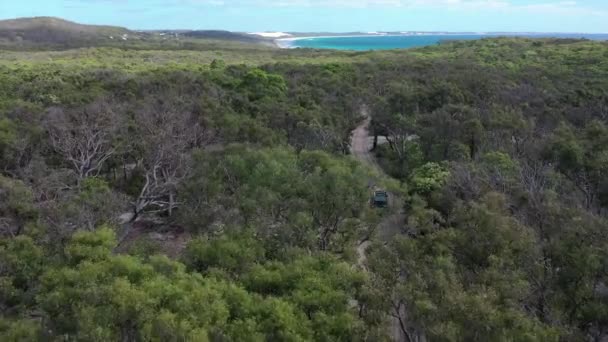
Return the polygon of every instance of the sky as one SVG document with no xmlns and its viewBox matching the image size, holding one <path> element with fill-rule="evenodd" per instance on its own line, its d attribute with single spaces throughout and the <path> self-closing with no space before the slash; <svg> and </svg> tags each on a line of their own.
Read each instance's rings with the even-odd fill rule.
<svg viewBox="0 0 608 342">
<path fill-rule="evenodd" d="M 245 32 L 274 31 L 303 32 L 440 31 L 463 32 L 551 32 L 608 33 L 608 0 L 0 0 L 0 19 L 39 16 L 53 16 L 88 24 L 102 24 L 123 26 L 132 29 L 220 29 Z"/>
</svg>

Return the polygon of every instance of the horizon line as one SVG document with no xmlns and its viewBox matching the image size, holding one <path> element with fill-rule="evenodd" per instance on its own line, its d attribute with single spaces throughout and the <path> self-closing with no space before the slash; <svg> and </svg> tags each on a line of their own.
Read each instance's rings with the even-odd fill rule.
<svg viewBox="0 0 608 342">
<path fill-rule="evenodd" d="M 461 33 L 480 34 L 498 34 L 502 33 L 519 34 L 584 34 L 601 35 L 608 34 L 607 32 L 561 31 L 499 31 L 469 30 L 465 31 L 443 30 L 384 30 L 374 31 L 370 30 L 354 31 L 350 30 L 340 31 L 292 31 L 270 30 L 259 30 L 235 31 L 219 28 L 161 28 L 141 29 L 132 27 L 119 25 L 90 23 L 83 21 L 76 21 L 55 16 L 33 16 L 29 17 L 18 17 L 0 18 L 0 21 L 25 19 L 48 18 L 53 18 L 83 25 L 100 26 L 108 26 L 119 27 L 134 31 L 144 32 L 157 31 L 220 31 L 251 34 L 254 33 L 264 33 L 281 32 L 291 34 L 321 34 L 325 33 L 330 34 L 362 34 L 371 36 L 376 35 L 380 36 L 384 33 L 400 33 L 404 34 L 411 33 L 437 33 L 456 34 Z"/>
</svg>

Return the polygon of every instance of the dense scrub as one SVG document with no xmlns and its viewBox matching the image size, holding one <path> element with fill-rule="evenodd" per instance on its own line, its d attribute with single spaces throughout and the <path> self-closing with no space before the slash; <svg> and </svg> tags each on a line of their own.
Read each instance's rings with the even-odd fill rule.
<svg viewBox="0 0 608 342">
<path fill-rule="evenodd" d="M 373 66 L 376 81 L 373 111 L 375 134 L 386 135 L 390 144 L 377 147 L 382 163 L 390 174 L 410 184 L 412 198 L 406 209 L 408 219 L 403 228 L 404 235 L 389 246 L 376 246 L 371 264 L 386 291 L 392 293 L 387 299 L 414 335 L 425 334 L 433 339 L 468 340 L 525 340 L 533 336 L 544 341 L 560 335 L 563 340 L 600 340 L 606 336 L 607 298 L 604 290 L 607 279 L 607 170 L 608 69 L 605 46 L 598 45 L 592 49 L 581 47 L 580 53 L 565 54 L 579 43 L 565 42 L 549 46 L 549 51 L 534 48 L 544 45 L 540 42 L 524 45 L 511 42 L 519 48 L 514 51 L 508 46 L 495 46 L 496 60 L 492 63 L 486 55 L 480 64 L 464 60 L 448 61 L 430 65 L 422 72 L 410 66 Z M 386 269 L 387 259 L 401 272 L 399 279 Z M 515 51 L 521 55 L 513 60 Z"/>
<path fill-rule="evenodd" d="M 608 147 L 608 47 L 605 43 L 516 39 L 485 39 L 406 51 L 359 53 L 257 50 L 220 50 L 209 53 L 98 49 L 51 52 L 0 52 L 0 335 L 7 340 L 294 340 L 388 340 L 388 321 L 394 316 L 411 342 L 425 336 L 430 341 L 600 341 L 608 335 L 607 263 Z M 389 141 L 374 147 L 380 164 L 392 181 L 348 157 L 351 130 L 363 120 L 364 107 L 372 116 L 372 133 Z M 389 213 L 369 208 L 369 187 L 374 181 L 403 199 L 405 218 L 391 241 L 377 241 L 377 225 Z M 356 244 L 370 238 L 365 272 L 357 266 Z M 186 243 L 170 245 L 168 235 L 181 237 Z M 157 254 L 170 246 L 172 259 Z"/>
</svg>

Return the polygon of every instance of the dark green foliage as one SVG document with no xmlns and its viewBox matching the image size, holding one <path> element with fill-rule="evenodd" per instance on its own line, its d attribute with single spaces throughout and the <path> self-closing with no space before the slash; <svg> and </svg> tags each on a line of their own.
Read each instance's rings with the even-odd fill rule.
<svg viewBox="0 0 608 342">
<path fill-rule="evenodd" d="M 184 252 L 183 259 L 184 263 L 190 268 L 202 273 L 218 270 L 229 273 L 234 276 L 238 276 L 249 270 L 255 264 L 265 260 L 264 249 L 257 240 L 245 233 L 241 236 L 230 237 L 226 236 L 209 241 L 201 239 L 194 240 L 189 244 Z"/>
<path fill-rule="evenodd" d="M 348 300 L 363 284 L 364 278 L 347 264 L 330 257 L 301 256 L 287 263 L 270 262 L 265 265 L 257 264 L 247 269 L 238 269 L 242 282 L 187 272 L 183 264 L 170 260 L 165 256 L 152 256 L 146 261 L 136 257 L 111 254 L 116 242 L 114 234 L 109 229 L 101 229 L 94 232 L 76 233 L 67 246 L 65 263 L 45 262 L 43 253 L 29 238 L 23 237 L 0 243 L 0 260 L 6 273 L 0 274 L 0 309 L 4 312 L 28 314 L 30 307 L 36 306 L 41 321 L 0 320 L 0 331 L 5 340 L 29 340 L 63 338 L 98 341 L 111 340 L 211 340 L 215 339 L 264 341 L 277 339 L 284 340 L 336 339 L 348 341 L 357 339 L 364 323 L 349 310 Z M 190 251 L 203 248 L 206 242 L 194 240 L 191 244 Z M 231 265 L 218 265 L 214 267 L 238 270 Z M 225 238 L 223 242 L 213 242 L 216 247 L 230 242 Z M 190 257 L 191 266 L 199 265 Z M 242 240 L 234 240 L 235 245 Z"/>
<path fill-rule="evenodd" d="M 20 236 L 10 240 L 0 240 L 0 263 L 2 266 L 0 269 L 0 309 L 3 312 L 18 312 L 30 308 L 34 303 L 33 298 L 38 283 L 37 279 L 43 270 L 43 254 L 41 249 L 35 245 L 30 237 Z"/>
<path fill-rule="evenodd" d="M 608 217 L 608 93 L 608 44 L 573 40 L 486 39 L 404 51 L 352 52 L 285 50 L 188 38 L 183 41 L 96 42 L 106 47 L 60 51 L 0 51 L 0 340 L 293 341 L 384 341 L 398 329 L 415 341 L 603 341 L 608 335 Z M 397 185 L 347 155 L 352 131 L 369 114 L 380 167 L 403 184 Z M 376 210 L 368 202 L 375 186 L 389 191 L 389 209 Z M 54 30 L 60 30 L 74 31 L 68 23 L 58 22 Z M 114 29 L 93 27 L 91 35 Z"/>
<path fill-rule="evenodd" d="M 0 222 L 0 235 L 9 235 L 13 236 L 21 234 L 25 229 L 28 224 L 32 224 L 37 217 L 38 213 L 37 209 L 33 202 L 33 195 L 31 190 L 19 180 L 14 180 L 0 175 L 0 218 L 3 218 Z"/>
<path fill-rule="evenodd" d="M 558 52 L 557 47 L 545 50 L 547 42 L 529 45 L 523 41 L 482 41 L 471 44 L 455 43 L 451 46 L 469 46 L 468 57 L 482 59 L 481 63 L 466 64 L 464 60 L 430 63 L 423 72 L 405 66 L 398 76 L 393 77 L 394 69 L 377 68 L 377 77 L 385 82 L 375 82 L 373 93 L 383 94 L 374 99 L 372 110 L 374 133 L 387 138 L 389 144 L 379 147 L 382 165 L 390 174 L 408 181 L 409 188 L 415 195 L 406 206 L 407 216 L 404 230 L 412 237 L 375 249 L 369 261 L 377 283 L 384 285 L 386 306 L 404 321 L 405 329 L 412 337 L 425 336 L 433 340 L 554 340 L 560 337 L 567 340 L 592 340 L 606 337 L 604 284 L 607 277 L 603 250 L 608 242 L 606 234 L 598 234 L 606 225 L 606 105 L 606 64 L 599 60 L 589 64 L 563 59 L 571 53 L 570 46 Z M 421 149 L 423 163 L 409 169 L 413 141 Z M 588 56 L 605 54 L 605 43 L 587 51 Z M 517 58 L 515 51 L 521 51 L 527 58 Z M 394 276 L 394 268 L 400 269 L 400 278 Z"/>
<path fill-rule="evenodd" d="M 212 233 L 227 224 L 254 227 L 257 235 L 273 246 L 272 253 L 276 253 L 288 246 L 339 251 L 356 237 L 359 229 L 365 229 L 366 209 L 368 194 L 367 185 L 368 171 L 354 161 L 346 158 L 337 159 L 324 152 L 303 151 L 298 155 L 291 149 L 280 148 L 255 150 L 238 146 L 232 146 L 222 153 L 196 155 L 191 177 L 185 182 L 180 195 L 186 202 L 180 213 L 182 223 L 192 230 L 205 233 Z"/>
</svg>

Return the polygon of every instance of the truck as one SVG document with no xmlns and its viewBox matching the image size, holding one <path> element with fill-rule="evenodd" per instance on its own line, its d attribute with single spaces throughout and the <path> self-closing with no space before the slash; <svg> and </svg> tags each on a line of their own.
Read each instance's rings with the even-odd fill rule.
<svg viewBox="0 0 608 342">
<path fill-rule="evenodd" d="M 371 200 L 371 204 L 373 207 L 380 208 L 384 208 L 388 207 L 389 203 L 389 193 L 383 190 L 375 190 L 373 193 Z"/>
</svg>

